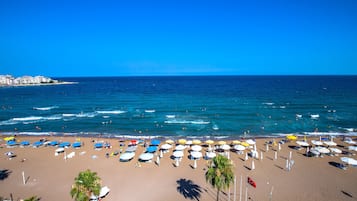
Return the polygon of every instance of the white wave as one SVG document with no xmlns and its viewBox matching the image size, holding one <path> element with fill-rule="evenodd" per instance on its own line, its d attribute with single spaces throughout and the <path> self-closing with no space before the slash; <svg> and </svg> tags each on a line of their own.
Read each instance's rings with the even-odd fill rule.
<svg viewBox="0 0 357 201">
<path fill-rule="evenodd" d="M 153 109 L 152 109 L 146 109 L 145 112 L 148 113 L 153 113 L 157 111 Z"/>
<path fill-rule="evenodd" d="M 51 116 L 42 118 L 45 120 L 57 120 L 62 119 L 62 116 L 58 115 L 53 115 Z"/>
<path fill-rule="evenodd" d="M 30 116 L 28 117 L 14 118 L 13 118 L 10 120 L 17 121 L 34 121 L 43 119 L 43 117 L 37 116 Z"/>
<path fill-rule="evenodd" d="M 164 123 L 169 124 L 207 124 L 211 123 L 209 121 L 197 120 L 193 121 L 181 120 L 166 120 L 168 121 L 164 121 Z"/>
<path fill-rule="evenodd" d="M 101 116 L 106 119 L 111 117 L 109 116 Z"/>
<path fill-rule="evenodd" d="M 313 119 L 317 119 L 321 116 L 318 114 L 312 114 L 309 116 Z"/>
<path fill-rule="evenodd" d="M 177 117 L 174 115 L 166 115 L 166 118 L 170 118 L 171 119 Z"/>
<path fill-rule="evenodd" d="M 271 106 L 275 104 L 276 103 L 270 102 L 265 102 L 261 104 L 266 105 L 267 105 Z"/>
<path fill-rule="evenodd" d="M 102 114 L 121 114 L 126 113 L 126 111 L 118 110 L 113 110 L 109 111 L 96 111 L 97 113 Z"/>
<path fill-rule="evenodd" d="M 76 114 L 62 114 L 63 117 L 72 117 L 76 116 Z"/>
<path fill-rule="evenodd" d="M 301 118 L 304 117 L 300 114 L 296 114 L 296 118 Z"/>
<path fill-rule="evenodd" d="M 219 128 L 215 123 L 212 127 L 213 130 L 219 130 Z"/>
<path fill-rule="evenodd" d="M 35 110 L 45 111 L 55 109 L 59 107 L 57 106 L 51 106 L 47 107 L 33 107 L 34 111 Z"/>
<path fill-rule="evenodd" d="M 81 113 L 83 112 L 80 113 L 75 115 L 76 117 L 81 118 L 91 118 L 96 116 L 96 114 L 94 113 Z"/>
</svg>

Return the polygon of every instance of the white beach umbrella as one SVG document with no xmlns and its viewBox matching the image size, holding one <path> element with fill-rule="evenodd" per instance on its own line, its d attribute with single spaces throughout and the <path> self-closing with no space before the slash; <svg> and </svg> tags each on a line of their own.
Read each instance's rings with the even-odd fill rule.
<svg viewBox="0 0 357 201">
<path fill-rule="evenodd" d="M 357 146 L 348 146 L 348 150 L 357 151 Z"/>
<path fill-rule="evenodd" d="M 296 141 L 296 143 L 300 146 L 304 146 L 305 147 L 309 146 L 309 143 L 308 143 L 304 141 Z"/>
<path fill-rule="evenodd" d="M 57 153 L 61 153 L 64 152 L 64 148 L 58 148 L 54 151 Z"/>
<path fill-rule="evenodd" d="M 198 145 L 193 145 L 191 148 L 191 150 L 196 151 L 198 152 L 202 150 L 202 146 Z"/>
<path fill-rule="evenodd" d="M 310 153 L 311 153 L 315 156 L 319 156 L 320 154 L 320 153 L 316 148 L 312 148 L 311 150 L 310 148 Z"/>
<path fill-rule="evenodd" d="M 206 152 L 206 158 L 209 159 L 214 158 L 216 155 L 216 153 L 212 152 Z"/>
<path fill-rule="evenodd" d="M 342 152 L 343 151 L 337 148 L 330 148 L 330 150 L 334 153 L 341 154 Z"/>
<path fill-rule="evenodd" d="M 326 144 L 328 146 L 335 146 L 338 144 L 332 141 L 325 141 L 324 144 Z"/>
<path fill-rule="evenodd" d="M 311 143 L 317 146 L 321 146 L 324 144 L 320 141 L 316 140 L 311 140 Z"/>
<path fill-rule="evenodd" d="M 326 154 L 330 153 L 330 150 L 324 147 L 316 147 L 315 149 L 322 154 Z"/>
<path fill-rule="evenodd" d="M 127 161 L 132 159 L 135 155 L 135 153 L 133 152 L 127 152 L 120 155 L 120 160 L 123 161 Z"/>
<path fill-rule="evenodd" d="M 244 151 L 246 148 L 244 146 L 240 145 L 235 145 L 233 148 L 236 150 L 240 151 Z"/>
<path fill-rule="evenodd" d="M 250 144 L 248 145 L 253 145 L 257 143 L 254 141 L 255 140 L 249 139 L 245 141 L 247 142 L 246 143 Z"/>
<path fill-rule="evenodd" d="M 172 155 L 176 158 L 180 158 L 184 156 L 184 152 L 182 151 L 174 151 Z"/>
<path fill-rule="evenodd" d="M 188 140 L 187 142 L 186 140 L 186 145 L 192 145 L 193 143 L 193 141 L 192 140 Z"/>
<path fill-rule="evenodd" d="M 226 150 L 224 151 L 230 150 L 230 146 L 226 144 L 224 144 L 219 147 L 224 150 Z"/>
<path fill-rule="evenodd" d="M 186 147 L 185 146 L 180 144 L 181 145 L 177 145 L 175 148 L 175 150 L 181 151 L 185 149 Z"/>
<path fill-rule="evenodd" d="M 201 158 L 202 157 L 202 153 L 201 152 L 193 151 L 190 153 L 191 157 L 196 158 L 194 159 Z"/>
<path fill-rule="evenodd" d="M 356 166 L 357 164 L 357 160 L 353 159 L 354 158 L 344 157 L 339 158 L 342 159 L 340 160 L 348 164 Z"/>
<path fill-rule="evenodd" d="M 172 145 L 167 143 L 162 145 L 161 144 L 161 149 L 166 150 L 173 148 L 172 147 Z"/>
<path fill-rule="evenodd" d="M 154 155 L 155 154 L 149 153 L 144 153 L 140 155 L 139 158 L 140 160 L 144 161 L 148 161 L 153 159 Z"/>
</svg>

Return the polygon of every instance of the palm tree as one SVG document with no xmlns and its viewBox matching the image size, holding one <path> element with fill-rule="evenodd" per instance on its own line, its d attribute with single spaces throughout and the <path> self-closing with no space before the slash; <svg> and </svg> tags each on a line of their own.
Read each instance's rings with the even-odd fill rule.
<svg viewBox="0 0 357 201">
<path fill-rule="evenodd" d="M 205 175 L 206 179 L 206 181 L 210 183 L 213 187 L 217 189 L 217 196 L 216 200 L 219 201 L 219 193 L 223 190 L 229 188 L 230 184 L 234 182 L 233 164 L 232 163 L 228 158 L 221 155 L 218 155 L 212 159 L 211 164 L 207 171 Z"/>
<path fill-rule="evenodd" d="M 73 198 L 77 201 L 88 201 L 92 194 L 96 196 L 98 196 L 100 192 L 101 188 L 100 182 L 100 178 L 98 177 L 96 172 L 92 172 L 89 170 L 85 170 L 87 171 L 80 172 L 78 176 L 78 177 L 75 178 L 75 182 L 72 186 L 70 193 L 72 197 Z"/>
</svg>

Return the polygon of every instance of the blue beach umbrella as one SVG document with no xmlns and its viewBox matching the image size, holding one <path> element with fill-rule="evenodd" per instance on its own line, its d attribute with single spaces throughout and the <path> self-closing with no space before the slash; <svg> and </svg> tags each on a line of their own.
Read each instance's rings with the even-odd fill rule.
<svg viewBox="0 0 357 201">
<path fill-rule="evenodd" d="M 58 145 L 58 141 L 52 141 L 47 144 L 50 146 L 57 146 Z"/>
<path fill-rule="evenodd" d="M 22 146 L 29 146 L 30 144 L 30 142 L 28 141 L 23 141 L 19 144 Z"/>
<path fill-rule="evenodd" d="M 151 145 L 158 146 L 160 144 L 160 140 L 155 139 L 151 141 Z"/>
<path fill-rule="evenodd" d="M 74 142 L 72 145 L 73 148 L 77 148 L 81 147 L 81 142 Z"/>
<path fill-rule="evenodd" d="M 146 152 L 151 153 L 155 152 L 156 150 L 157 152 L 157 146 L 149 146 L 146 150 Z"/>
<path fill-rule="evenodd" d="M 67 147 L 68 147 L 72 144 L 69 142 L 63 142 L 58 145 L 58 146 L 62 148 Z"/>
<path fill-rule="evenodd" d="M 101 148 L 103 147 L 103 143 L 99 142 L 98 142 L 94 144 L 94 146 L 96 149 Z"/>
<path fill-rule="evenodd" d="M 38 147 L 43 145 L 43 142 L 41 141 L 37 141 L 33 143 L 33 145 L 34 147 Z"/>
<path fill-rule="evenodd" d="M 11 140 L 7 141 L 7 143 L 8 146 L 13 146 L 17 145 L 17 142 L 14 140 Z"/>
</svg>

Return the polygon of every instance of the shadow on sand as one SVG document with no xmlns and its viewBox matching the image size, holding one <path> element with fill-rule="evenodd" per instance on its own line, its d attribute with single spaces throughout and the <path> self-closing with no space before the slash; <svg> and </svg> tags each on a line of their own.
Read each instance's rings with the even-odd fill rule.
<svg viewBox="0 0 357 201">
<path fill-rule="evenodd" d="M 12 171 L 10 171 L 6 169 L 2 170 L 0 170 L 0 180 L 4 180 L 8 177 L 11 172 Z"/>
<path fill-rule="evenodd" d="M 185 197 L 186 200 L 188 198 L 192 200 L 196 200 L 198 201 L 201 196 L 201 193 L 202 191 L 200 186 L 194 183 L 193 182 L 192 180 L 184 179 L 180 179 L 175 182 L 178 184 L 177 191 Z"/>
</svg>

